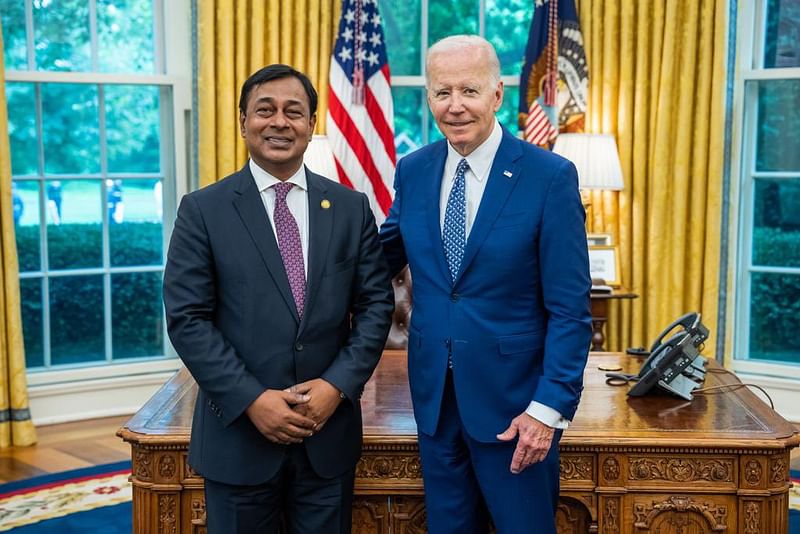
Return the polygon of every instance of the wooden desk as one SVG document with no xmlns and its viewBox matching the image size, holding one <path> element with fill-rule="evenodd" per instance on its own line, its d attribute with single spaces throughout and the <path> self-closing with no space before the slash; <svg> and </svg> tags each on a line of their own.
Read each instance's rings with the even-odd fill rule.
<svg viewBox="0 0 800 534">
<path fill-rule="evenodd" d="M 591 351 L 604 351 L 603 345 L 605 340 L 604 329 L 608 319 L 608 302 L 612 300 L 634 299 L 639 296 L 624 289 L 616 289 L 609 293 L 593 292 L 590 294 L 591 304 L 592 326 L 593 332 L 591 343 Z"/>
<path fill-rule="evenodd" d="M 793 427 L 745 389 L 686 401 L 669 397 L 627 398 L 626 387 L 608 387 L 598 366 L 620 365 L 628 373 L 638 370 L 639 360 L 615 353 L 595 353 L 590 356 L 583 399 L 576 418 L 561 440 L 561 499 L 556 516 L 560 533 L 631 533 L 660 532 L 769 534 L 786 533 L 788 526 L 789 452 L 800 440 Z M 423 489 L 406 375 L 404 351 L 387 351 L 363 395 L 365 435 L 363 456 L 357 465 L 353 532 L 363 534 L 398 532 L 410 534 L 425 532 Z M 205 533 L 203 481 L 185 462 L 196 386 L 186 370 L 178 372 L 117 434 L 132 445 L 134 533 Z M 708 374 L 706 386 L 737 383 L 731 374 Z M 720 369 L 712 360 L 710 369 Z"/>
</svg>

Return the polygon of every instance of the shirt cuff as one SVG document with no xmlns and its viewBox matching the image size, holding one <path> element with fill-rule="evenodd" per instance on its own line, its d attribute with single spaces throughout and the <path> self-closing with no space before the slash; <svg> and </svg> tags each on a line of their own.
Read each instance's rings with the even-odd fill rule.
<svg viewBox="0 0 800 534">
<path fill-rule="evenodd" d="M 552 428 L 559 429 L 566 429 L 569 425 L 570 421 L 562 416 L 558 411 L 550 407 L 535 401 L 532 401 L 526 410 L 526 413 L 540 422 Z"/>
</svg>

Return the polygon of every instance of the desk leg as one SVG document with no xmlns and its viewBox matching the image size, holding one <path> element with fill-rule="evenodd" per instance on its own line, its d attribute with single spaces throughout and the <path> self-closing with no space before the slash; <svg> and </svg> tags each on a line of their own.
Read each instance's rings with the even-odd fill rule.
<svg viewBox="0 0 800 534">
<path fill-rule="evenodd" d="M 604 331 L 604 327 L 607 321 L 608 309 L 608 299 L 591 299 L 592 330 L 591 351 L 604 351 L 603 345 L 605 340 Z"/>
</svg>

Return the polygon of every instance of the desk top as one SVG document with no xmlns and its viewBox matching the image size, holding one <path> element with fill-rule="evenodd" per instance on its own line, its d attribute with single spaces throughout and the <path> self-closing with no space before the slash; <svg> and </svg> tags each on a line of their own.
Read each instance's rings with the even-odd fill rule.
<svg viewBox="0 0 800 534">
<path fill-rule="evenodd" d="M 579 409 L 574 420 L 561 439 L 562 448 L 580 448 L 602 445 L 642 447 L 695 447 L 727 449 L 782 449 L 800 445 L 800 437 L 794 427 L 771 409 L 744 386 L 712 395 L 696 396 L 692 402 L 665 395 L 626 397 L 629 386 L 615 387 L 605 384 L 605 372 L 597 368 L 620 366 L 623 373 L 636 373 L 641 365 L 641 359 L 617 353 L 591 353 L 585 374 L 585 387 Z M 390 440 L 394 443 L 416 443 L 416 432 L 407 382 L 406 351 L 385 351 L 383 358 L 364 391 L 362 398 L 365 446 Z M 196 393 L 196 385 L 185 367 L 169 380 L 117 434 L 125 440 L 142 444 L 187 445 Z M 739 384 L 739 379 L 711 360 L 704 387 Z"/>
</svg>

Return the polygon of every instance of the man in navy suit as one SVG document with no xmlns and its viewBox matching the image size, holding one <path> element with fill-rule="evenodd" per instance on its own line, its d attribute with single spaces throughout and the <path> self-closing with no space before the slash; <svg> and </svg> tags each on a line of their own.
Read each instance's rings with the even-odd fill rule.
<svg viewBox="0 0 800 534">
<path fill-rule="evenodd" d="M 591 335 L 590 286 L 586 235 L 575 167 L 567 160 L 513 137 L 494 117 L 504 97 L 498 58 L 491 44 L 477 36 L 453 36 L 440 41 L 429 49 L 426 68 L 428 104 L 445 138 L 403 158 L 397 164 L 394 203 L 380 233 L 392 273 L 408 263 L 414 283 L 408 355 L 409 376 L 425 484 L 428 527 L 431 533 L 486 533 L 489 514 L 499 533 L 555 533 L 554 515 L 559 491 L 558 439 L 577 409 Z"/>
<path fill-rule="evenodd" d="M 360 398 L 362 389 L 378 363 L 390 325 L 394 297 L 367 197 L 313 173 L 303 166 L 303 154 L 311 138 L 316 118 L 317 95 L 308 77 L 285 65 L 270 65 L 255 73 L 243 84 L 240 101 L 240 129 L 251 158 L 241 170 L 182 199 L 172 235 L 164 277 L 164 298 L 171 342 L 199 385 L 189 450 L 189 464 L 205 478 L 208 534 L 277 532 L 282 515 L 290 533 L 349 533 L 354 472 L 362 441 Z"/>
</svg>

